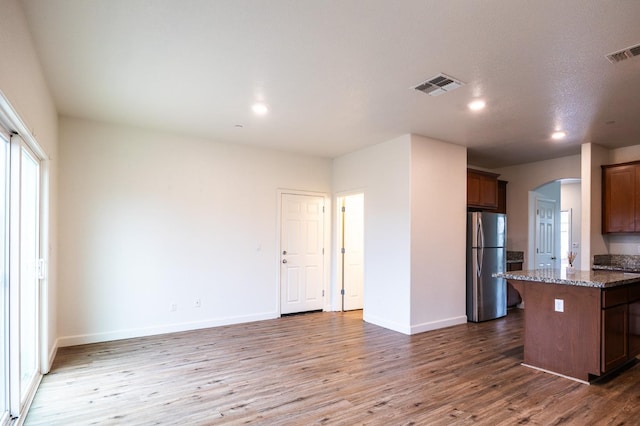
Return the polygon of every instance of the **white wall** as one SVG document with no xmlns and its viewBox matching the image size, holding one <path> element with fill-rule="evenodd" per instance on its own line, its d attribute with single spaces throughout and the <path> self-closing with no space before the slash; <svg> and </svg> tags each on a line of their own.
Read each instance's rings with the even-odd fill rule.
<svg viewBox="0 0 640 426">
<path fill-rule="evenodd" d="M 466 183 L 467 155 L 466 148 L 412 134 L 411 154 L 411 333 L 415 333 L 435 329 L 466 322 Z"/>
<path fill-rule="evenodd" d="M 581 245 L 581 183 L 563 183 L 561 186 L 561 210 L 571 210 L 572 219 L 571 228 L 571 239 L 570 243 L 575 243 L 578 245 L 578 249 L 572 248 L 570 246 L 570 250 L 579 254 Z M 574 262 L 574 268 L 581 269 L 581 256 L 577 256 Z"/>
<path fill-rule="evenodd" d="M 553 180 L 567 178 L 581 178 L 581 193 L 580 212 L 581 228 L 580 232 L 579 269 L 590 270 L 593 254 L 640 254 L 640 235 L 631 234 L 621 235 L 601 235 L 601 165 L 627 162 L 640 160 L 640 145 L 609 150 L 596 144 L 588 143 L 582 145 L 581 155 L 567 157 L 492 170 L 501 174 L 500 179 L 509 181 L 508 188 L 508 212 L 509 222 L 508 249 L 513 250 L 526 250 L 528 236 L 525 210 L 528 203 L 523 194 L 531 189 Z M 574 227 L 578 223 L 574 215 Z M 574 232 L 574 241 L 578 232 Z"/>
<path fill-rule="evenodd" d="M 609 152 L 608 164 L 613 164 L 629 162 L 636 161 L 640 161 L 640 145 L 634 145 L 628 147 L 613 149 Z"/>
<path fill-rule="evenodd" d="M 602 221 L 602 176 L 601 165 L 609 163 L 609 150 L 592 143 L 584 143 L 581 148 L 581 164 L 582 184 L 581 188 L 582 214 L 582 225 L 581 229 L 582 241 L 582 246 L 580 253 L 582 258 L 581 267 L 582 271 L 591 269 L 594 254 L 606 254 L 608 251 L 605 240 L 602 234 L 601 219 Z"/>
<path fill-rule="evenodd" d="M 565 178 L 581 178 L 581 155 L 575 155 L 549 160 L 513 166 L 494 170 L 494 172 L 501 174 L 500 179 L 508 181 L 507 190 L 508 238 L 508 250 L 525 251 L 525 260 L 529 254 L 529 191 L 534 189 L 546 183 Z M 525 269 L 530 266 L 525 262 Z"/>
<path fill-rule="evenodd" d="M 56 225 L 57 199 L 58 144 L 57 113 L 45 80 L 29 31 L 20 1 L 16 0 L 0 0 L 0 51 L 2 55 L 0 62 L 0 89 L 17 112 L 24 123 L 29 127 L 37 142 L 50 158 L 44 164 L 49 171 L 48 218 L 49 241 L 48 246 L 43 248 L 49 256 L 47 282 L 43 293 L 46 298 L 44 302 L 48 316 L 44 322 L 49 326 L 43 330 L 47 336 L 49 363 L 52 359 L 57 333 L 56 315 L 57 266 L 57 229 Z"/>
<path fill-rule="evenodd" d="M 411 334 L 466 322 L 465 310 L 466 224 L 466 148 L 415 135 L 404 135 L 399 138 L 334 159 L 334 189 L 338 193 L 358 190 L 364 192 L 365 206 L 365 239 L 364 320 L 406 334 Z"/>
<path fill-rule="evenodd" d="M 277 189 L 293 189 L 331 193 L 331 160 L 103 124 L 69 118 L 60 118 L 60 257 L 59 325 L 60 345 L 67 345 L 278 317 L 278 311 L 277 196 Z M 203 305 L 196 309 L 192 302 L 199 297 Z M 169 312 L 172 302 L 178 305 L 177 311 Z"/>
<path fill-rule="evenodd" d="M 411 261 L 410 175 L 411 135 L 404 135 L 393 140 L 357 151 L 335 159 L 333 163 L 333 188 L 336 193 L 358 190 L 364 192 L 364 264 L 364 307 L 363 316 L 365 321 L 408 334 L 410 333 Z"/>
</svg>

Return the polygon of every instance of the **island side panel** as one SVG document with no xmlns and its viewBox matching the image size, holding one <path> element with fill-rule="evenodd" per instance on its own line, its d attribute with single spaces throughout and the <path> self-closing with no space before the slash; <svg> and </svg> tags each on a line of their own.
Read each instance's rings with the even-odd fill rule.
<svg viewBox="0 0 640 426">
<path fill-rule="evenodd" d="M 589 381 L 589 374 L 600 375 L 600 358 L 601 290 L 597 288 L 579 286 L 520 281 L 516 281 L 516 287 L 525 290 L 521 294 L 525 304 L 524 363 L 536 367 L 582 380 Z M 556 311 L 556 300 L 562 300 L 563 312 Z"/>
</svg>

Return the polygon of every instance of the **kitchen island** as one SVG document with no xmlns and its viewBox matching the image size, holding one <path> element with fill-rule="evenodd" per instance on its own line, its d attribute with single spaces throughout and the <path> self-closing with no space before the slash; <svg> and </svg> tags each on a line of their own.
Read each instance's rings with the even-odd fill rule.
<svg viewBox="0 0 640 426">
<path fill-rule="evenodd" d="M 640 274 L 611 271 L 577 271 L 573 274 L 567 274 L 565 269 L 543 269 L 498 273 L 493 276 L 504 278 L 519 292 L 524 302 L 525 327 L 524 334 L 524 365 L 561 375 L 587 383 L 616 370 L 630 362 L 634 362 L 640 351 Z"/>
</svg>

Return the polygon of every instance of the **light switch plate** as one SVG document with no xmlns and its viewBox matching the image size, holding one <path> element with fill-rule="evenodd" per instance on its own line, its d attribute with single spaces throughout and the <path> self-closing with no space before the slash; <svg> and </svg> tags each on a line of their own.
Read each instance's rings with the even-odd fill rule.
<svg viewBox="0 0 640 426">
<path fill-rule="evenodd" d="M 554 307 L 556 312 L 564 312 L 564 300 L 562 299 L 555 299 L 555 305 Z"/>
</svg>

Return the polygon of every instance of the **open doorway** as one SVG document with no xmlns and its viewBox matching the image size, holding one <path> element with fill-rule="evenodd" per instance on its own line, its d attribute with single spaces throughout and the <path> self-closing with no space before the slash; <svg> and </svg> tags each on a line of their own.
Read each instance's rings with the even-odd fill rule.
<svg viewBox="0 0 640 426">
<path fill-rule="evenodd" d="M 529 196 L 529 253 L 526 261 L 535 268 L 559 268 L 568 266 L 567 252 L 578 252 L 580 247 L 581 199 L 581 179 L 560 179 L 540 186 L 530 191 Z M 579 268 L 579 259 L 575 259 L 572 266 Z"/>
<path fill-rule="evenodd" d="M 343 311 L 363 309 L 364 303 L 364 193 L 358 193 L 338 198 L 339 219 L 338 224 L 339 246 L 338 261 L 338 273 L 339 307 Z"/>
</svg>

